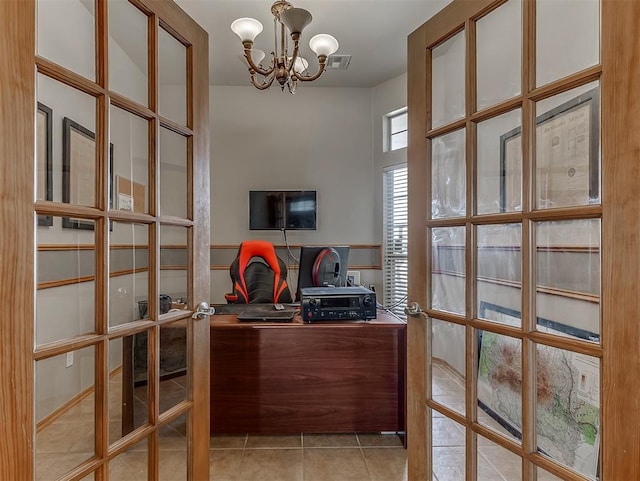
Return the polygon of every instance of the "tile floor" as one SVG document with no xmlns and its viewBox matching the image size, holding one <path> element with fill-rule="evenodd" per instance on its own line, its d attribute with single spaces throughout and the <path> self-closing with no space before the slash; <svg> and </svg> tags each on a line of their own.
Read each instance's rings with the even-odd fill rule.
<svg viewBox="0 0 640 481">
<path fill-rule="evenodd" d="M 210 442 L 210 481 L 407 481 L 407 458 L 400 437 L 394 434 L 375 434 L 347 433 L 343 434 L 303 434 L 292 436 L 212 436 Z M 36 435 L 36 473 L 38 481 L 54 481 L 94 454 L 94 400 L 90 395 Z M 435 481 L 464 481 L 464 430 L 462 426 L 434 411 L 432 420 L 434 433 L 433 461 Z M 180 417 L 160 431 L 160 480 L 165 481 L 181 481 L 185 479 L 186 467 L 185 417 Z M 478 437 L 478 481 L 515 481 L 522 479 L 520 458 L 485 438 Z M 148 444 L 144 441 L 109 462 L 110 480 L 123 481 L 139 481 L 147 479 Z M 432 390 L 436 400 L 454 409 L 464 409 L 463 379 L 446 367 L 434 366 Z M 111 443 L 120 438 L 120 379 L 115 377 L 110 384 L 110 402 L 113 407 L 109 438 Z M 178 378 L 162 387 L 166 399 L 179 399 L 184 386 Z M 480 421 L 498 431 L 503 429 L 488 416 L 483 416 Z M 556 481 L 560 479 L 540 470 L 537 479 L 541 481 Z M 136 398 L 140 402 L 144 401 L 145 391 L 139 391 Z M 92 475 L 84 479 L 94 480 Z"/>
<path fill-rule="evenodd" d="M 406 470 L 406 452 L 399 437 L 394 434 L 304 434 L 293 436 L 215 436 L 211 438 L 210 465 L 211 481 L 402 481 L 407 479 Z"/>
</svg>

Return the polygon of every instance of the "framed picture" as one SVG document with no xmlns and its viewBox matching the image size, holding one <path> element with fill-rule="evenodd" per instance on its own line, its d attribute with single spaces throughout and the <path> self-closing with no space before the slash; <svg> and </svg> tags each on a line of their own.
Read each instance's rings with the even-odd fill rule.
<svg viewBox="0 0 640 481">
<path fill-rule="evenodd" d="M 580 353 L 553 348 L 537 343 L 536 368 L 537 382 L 536 391 L 537 437 L 538 451 L 563 463 L 571 468 L 595 478 L 599 463 L 600 421 L 600 367 L 597 359 Z M 517 439 L 522 439 L 522 353 L 520 340 L 486 331 L 478 331 L 478 379 L 477 384 L 478 406 Z M 485 302 L 481 302 L 479 316 L 485 319 L 492 319 L 511 325 L 520 325 L 520 312 Z M 562 336 L 582 334 L 574 330 L 566 330 L 562 324 L 538 318 L 538 329 L 543 332 Z"/>
<path fill-rule="evenodd" d="M 37 110 L 36 122 L 37 142 L 36 148 L 37 164 L 37 199 L 53 201 L 52 172 L 52 109 L 38 101 Z M 53 220 L 52 216 L 38 215 L 38 226 L 53 226 Z"/>
<path fill-rule="evenodd" d="M 66 116 L 63 120 L 63 202 L 79 205 L 90 206 L 96 206 L 96 161 L 95 134 Z M 83 222 L 79 220 L 63 217 L 61 226 L 68 228 L 94 230 L 94 222 Z M 109 172 L 113 173 L 113 144 L 110 144 L 110 163 Z M 110 184 L 110 208 L 112 203 L 112 197 L 113 182 L 111 178 Z"/>
<path fill-rule="evenodd" d="M 597 87 L 570 100 L 538 117 L 536 123 L 536 208 L 545 208 L 586 205 L 596 202 L 599 198 L 599 93 Z M 500 205 L 502 213 L 521 209 L 522 177 L 522 149 L 521 128 L 519 127 L 502 135 L 500 139 Z"/>
</svg>

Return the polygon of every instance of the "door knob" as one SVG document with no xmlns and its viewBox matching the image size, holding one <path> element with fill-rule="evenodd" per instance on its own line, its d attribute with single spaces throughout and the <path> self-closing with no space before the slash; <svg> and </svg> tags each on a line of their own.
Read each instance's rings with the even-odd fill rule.
<svg viewBox="0 0 640 481">
<path fill-rule="evenodd" d="M 416 302 L 412 302 L 411 304 L 407 306 L 404 310 L 406 315 L 411 316 L 419 316 L 422 312 L 421 306 Z"/>
<path fill-rule="evenodd" d="M 203 301 L 198 306 L 196 310 L 192 316 L 192 319 L 202 319 L 206 317 L 206 316 L 210 316 L 215 314 L 215 308 L 210 306 L 207 302 Z"/>
</svg>

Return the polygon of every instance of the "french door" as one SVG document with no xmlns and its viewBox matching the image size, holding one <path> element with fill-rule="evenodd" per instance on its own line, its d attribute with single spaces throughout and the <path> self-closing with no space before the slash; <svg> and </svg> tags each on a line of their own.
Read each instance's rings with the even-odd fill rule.
<svg viewBox="0 0 640 481">
<path fill-rule="evenodd" d="M 466 480 L 516 479 L 531 480 L 627 480 L 640 478 L 640 452 L 635 421 L 628 422 L 638 388 L 640 329 L 637 321 L 640 238 L 638 171 L 638 66 L 637 57 L 640 7 L 636 2 L 608 0 L 456 0 L 409 36 L 409 301 L 414 303 L 408 325 L 408 440 L 410 481 L 429 479 Z"/>
<path fill-rule="evenodd" d="M 0 469 L 0 479 L 80 480 L 159 479 L 209 479 L 209 316 L 193 314 L 198 304 L 209 299 L 209 167 L 207 34 L 171 1 L 133 0 L 26 0 L 0 2 L 0 87 L 2 142 L 0 149 L 2 178 L 1 290 L 8 302 L 0 324 L 3 335 L 0 363 L 4 381 L 0 404 L 4 436 Z"/>
</svg>

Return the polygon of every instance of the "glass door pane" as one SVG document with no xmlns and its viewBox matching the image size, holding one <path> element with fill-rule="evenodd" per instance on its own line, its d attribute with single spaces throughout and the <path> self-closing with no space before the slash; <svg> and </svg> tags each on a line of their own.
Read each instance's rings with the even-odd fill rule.
<svg viewBox="0 0 640 481">
<path fill-rule="evenodd" d="M 149 171 L 149 130 L 148 121 L 115 106 L 111 106 L 110 112 L 111 124 L 110 136 L 113 147 L 113 201 L 112 208 L 116 210 L 141 213 L 149 213 L 150 204 Z"/>
<path fill-rule="evenodd" d="M 46 152 L 46 157 L 39 159 L 39 172 L 47 172 L 47 177 L 38 177 L 39 192 L 38 199 L 96 207 L 96 154 L 95 145 L 96 99 L 90 95 L 43 74 L 38 74 L 36 80 L 39 111 L 39 126 L 47 129 L 39 132 L 38 141 L 46 144 L 41 152 Z M 41 225 L 52 228 L 45 231 L 53 235 L 57 232 L 71 233 L 66 229 L 72 229 L 80 224 L 63 220 L 62 230 L 50 220 Z"/>
<path fill-rule="evenodd" d="M 433 479 L 438 480 L 443 479 L 453 481 L 465 481 L 465 466 L 466 460 L 464 440 L 464 427 L 453 421 L 446 418 L 441 418 L 445 423 L 446 429 L 450 431 L 449 435 L 445 439 L 444 445 L 440 445 L 440 433 L 435 430 L 440 424 L 437 420 L 434 424 L 434 443 L 432 448 L 433 470 Z M 455 443 L 455 445 L 450 444 Z"/>
<path fill-rule="evenodd" d="M 432 115 L 432 129 L 464 117 L 465 113 L 465 32 L 460 32 L 433 49 L 432 54 L 432 91 L 431 95 Z"/>
<path fill-rule="evenodd" d="M 540 209 L 600 204 L 600 133 L 599 82 L 593 82 L 536 103 L 536 206 Z"/>
<path fill-rule="evenodd" d="M 148 17 L 127 0 L 109 0 L 108 4 L 109 14 L 109 84 L 111 89 L 143 105 L 148 105 L 148 90 L 149 86 L 148 63 Z"/>
<path fill-rule="evenodd" d="M 433 267 L 431 279 L 431 308 L 462 315 L 465 315 L 465 301 L 466 253 L 466 235 L 464 227 L 453 227 L 449 228 L 437 228 L 432 230 L 432 262 Z"/>
<path fill-rule="evenodd" d="M 516 109 L 477 124 L 476 198 L 477 214 L 486 214 L 504 212 L 522 211 L 522 143 L 521 134 L 522 116 L 521 109 Z"/>
<path fill-rule="evenodd" d="M 509 480 L 522 480 L 522 461 L 519 456 L 479 435 L 477 441 L 478 481 Z"/>
<path fill-rule="evenodd" d="M 52 0 L 37 0 L 37 54 L 91 80 L 95 80 L 95 48 L 96 42 L 94 10 L 94 1 Z M 68 27 L 73 24 L 73 28 Z"/>
<path fill-rule="evenodd" d="M 432 139 L 432 163 L 431 167 L 432 173 L 432 204 L 431 209 L 433 218 L 460 217 L 466 214 L 466 175 L 465 166 L 466 155 L 465 151 L 466 133 L 463 129 Z"/>
<path fill-rule="evenodd" d="M 130 449 L 109 461 L 108 466 L 109 479 L 122 480 L 144 480 L 148 479 L 149 471 L 149 439 L 144 439 Z"/>
<path fill-rule="evenodd" d="M 67 473 L 95 455 L 96 437 L 95 361 L 96 349 L 92 346 L 83 349 L 73 350 L 48 358 L 36 361 L 35 368 L 36 422 L 35 455 L 36 479 L 56 479 Z"/>
<path fill-rule="evenodd" d="M 37 236 L 38 247 L 37 268 L 38 288 L 36 292 L 36 343 L 38 346 L 96 332 L 95 311 L 95 274 L 96 270 L 94 222 L 77 218 L 52 216 L 53 227 L 38 227 Z M 61 229 L 64 219 L 75 225 L 82 225 L 86 229 Z M 57 225 L 57 232 L 52 232 Z"/>
<path fill-rule="evenodd" d="M 149 243 L 148 226 L 143 224 L 130 224 L 122 222 L 113 222 L 110 234 L 110 256 L 109 260 L 110 276 L 110 297 L 109 326 L 113 327 L 144 318 L 148 307 L 149 285 Z"/>
<path fill-rule="evenodd" d="M 600 0 L 536 0 L 536 85 L 540 86 L 569 75 L 591 66 L 598 64 L 600 60 Z"/>
<path fill-rule="evenodd" d="M 536 299 L 537 329 L 548 334 L 599 343 L 600 339 L 600 301 L 601 277 L 600 220 L 596 219 L 539 222 L 535 225 L 536 237 Z"/>
<path fill-rule="evenodd" d="M 477 111 L 513 97 L 521 93 L 522 21 L 522 0 L 510 0 L 480 19 L 476 25 Z"/>
<path fill-rule="evenodd" d="M 432 325 L 431 348 L 432 352 L 431 365 L 431 381 L 432 400 L 448 408 L 465 414 L 465 381 L 466 377 L 465 354 L 465 336 L 466 330 L 463 325 L 432 319 Z"/>
<path fill-rule="evenodd" d="M 478 225 L 476 234 L 477 250 L 476 256 L 477 264 L 477 317 L 499 323 L 519 328 L 521 324 L 520 308 L 522 292 L 521 285 L 522 241 L 521 224 Z"/>
<path fill-rule="evenodd" d="M 158 57 L 159 114 L 181 125 L 187 125 L 187 48 L 168 32 L 160 27 L 158 40 L 159 58 Z"/>
<path fill-rule="evenodd" d="M 562 349 L 553 348 L 549 346 L 537 345 L 537 354 L 536 367 L 537 371 L 536 438 L 538 451 L 562 465 L 578 472 L 590 479 L 598 479 L 600 436 L 600 361 L 596 358 Z"/>
<path fill-rule="evenodd" d="M 188 142 L 186 137 L 161 126 L 160 135 L 160 211 L 163 216 L 164 215 L 186 218 L 188 211 L 187 199 L 185 195 L 187 191 L 188 160 L 187 153 Z"/>
<path fill-rule="evenodd" d="M 188 440 L 187 436 L 188 416 L 184 414 L 160 428 L 160 433 L 159 444 L 160 442 L 159 479 L 162 481 L 187 481 L 187 459 Z"/>
<path fill-rule="evenodd" d="M 142 331 L 132 335 L 114 338 L 109 341 L 109 376 L 108 395 L 109 403 L 108 407 L 109 417 L 109 444 L 112 444 L 133 431 L 149 423 L 150 419 L 149 390 L 148 331 Z"/>
<path fill-rule="evenodd" d="M 517 443 L 521 443 L 522 437 L 522 381 L 523 377 L 521 360 L 522 356 L 522 343 L 520 339 L 508 337 L 485 330 L 478 333 L 479 356 L 477 389 L 478 401 L 478 422 Z"/>
</svg>

